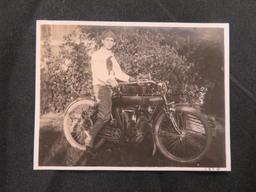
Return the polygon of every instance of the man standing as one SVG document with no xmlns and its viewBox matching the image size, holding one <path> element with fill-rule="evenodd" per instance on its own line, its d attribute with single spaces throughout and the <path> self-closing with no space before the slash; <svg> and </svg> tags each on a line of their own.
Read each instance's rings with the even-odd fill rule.
<svg viewBox="0 0 256 192">
<path fill-rule="evenodd" d="M 98 105 L 98 110 L 97 119 L 94 124 L 93 128 L 87 136 L 85 142 L 87 146 L 93 147 L 93 143 L 95 138 L 97 134 L 108 120 L 109 120 L 111 116 L 112 106 L 112 92 L 111 87 L 116 87 L 118 84 L 116 79 L 127 82 L 130 81 L 134 81 L 134 79 L 126 74 L 121 70 L 120 66 L 114 56 L 112 49 L 114 46 L 116 37 L 114 33 L 110 31 L 103 32 L 101 37 L 102 47 L 98 50 L 92 54 L 91 63 L 92 74 L 93 82 L 93 88 L 94 92 Z"/>
</svg>

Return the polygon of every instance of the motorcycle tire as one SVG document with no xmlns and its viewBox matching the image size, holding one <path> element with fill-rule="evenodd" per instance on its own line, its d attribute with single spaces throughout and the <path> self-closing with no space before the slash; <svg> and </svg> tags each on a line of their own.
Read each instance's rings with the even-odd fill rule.
<svg viewBox="0 0 256 192">
<path fill-rule="evenodd" d="M 177 106 L 173 112 L 173 122 L 164 111 L 160 113 L 155 124 L 154 131 L 154 138 L 156 145 L 160 151 L 167 159 L 182 163 L 193 163 L 198 161 L 205 155 L 209 148 L 212 140 L 212 132 L 208 125 L 205 116 L 196 109 L 192 107 L 188 106 Z M 174 125 L 176 122 L 176 126 Z"/>
<path fill-rule="evenodd" d="M 95 116 L 96 112 L 95 102 L 93 100 L 86 98 L 78 98 L 70 104 L 69 105 L 66 109 L 64 114 L 63 127 L 65 137 L 70 145 L 75 148 L 81 150 L 86 151 L 87 147 L 84 141 L 86 137 L 87 136 L 85 132 L 92 128 L 94 120 L 95 121 L 92 116 Z M 105 139 L 103 138 L 98 138 L 96 137 L 94 144 L 94 149 L 97 149 L 105 143 Z"/>
</svg>

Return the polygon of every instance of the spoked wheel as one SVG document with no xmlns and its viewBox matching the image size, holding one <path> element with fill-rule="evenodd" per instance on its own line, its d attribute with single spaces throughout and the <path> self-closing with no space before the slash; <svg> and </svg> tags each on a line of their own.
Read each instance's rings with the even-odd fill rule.
<svg viewBox="0 0 256 192">
<path fill-rule="evenodd" d="M 160 116 L 156 123 L 155 130 L 155 138 L 156 144 L 163 155 L 167 158 L 178 162 L 187 163 L 191 163 L 197 161 L 202 158 L 209 148 L 212 139 L 211 132 L 207 125 L 206 119 L 195 109 L 191 107 L 178 107 L 171 115 L 167 115 L 164 111 Z"/>
<path fill-rule="evenodd" d="M 94 116 L 96 115 L 96 110 L 94 101 L 86 99 L 78 99 L 72 103 L 68 106 L 65 112 L 64 118 L 64 122 L 63 127 L 65 136 L 70 145 L 78 149 L 82 150 L 86 150 L 85 140 L 89 133 L 90 129 L 92 129 L 94 120 Z M 97 139 L 97 142 L 95 142 L 94 148 L 98 148 L 100 146 L 104 143 L 104 139 Z"/>
</svg>

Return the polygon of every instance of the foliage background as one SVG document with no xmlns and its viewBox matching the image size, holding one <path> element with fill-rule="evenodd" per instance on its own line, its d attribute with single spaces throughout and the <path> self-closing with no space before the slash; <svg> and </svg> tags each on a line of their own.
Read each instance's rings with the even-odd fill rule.
<svg viewBox="0 0 256 192">
<path fill-rule="evenodd" d="M 90 54 L 101 46 L 100 39 L 101 33 L 105 30 L 112 30 L 117 36 L 117 42 L 114 48 L 114 52 L 118 61 L 125 72 L 132 76 L 143 74 L 151 73 L 153 79 L 164 81 L 168 84 L 168 97 L 178 102 L 187 102 L 199 105 L 207 112 L 222 117 L 224 116 L 224 38 L 223 29 L 191 28 L 156 28 L 134 27 L 113 27 L 77 26 L 61 38 L 58 44 L 54 43 L 58 37 L 57 33 L 63 29 L 53 25 L 43 25 L 41 29 L 41 92 L 41 114 L 52 112 L 62 112 L 69 103 L 79 96 L 92 96 L 92 84 L 90 62 Z"/>
</svg>

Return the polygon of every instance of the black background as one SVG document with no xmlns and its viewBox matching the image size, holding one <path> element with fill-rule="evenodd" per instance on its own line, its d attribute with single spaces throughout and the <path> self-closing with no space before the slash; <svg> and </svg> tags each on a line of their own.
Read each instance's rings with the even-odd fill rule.
<svg viewBox="0 0 256 192">
<path fill-rule="evenodd" d="M 0 88 L 0 154 L 0 191 L 38 191 L 55 191 L 138 191 L 177 191 L 256 191 L 255 147 L 256 141 L 255 132 L 256 80 L 255 52 L 256 48 L 256 0 L 214 0 L 210 1 L 204 0 L 179 0 L 175 1 L 167 0 L 152 0 L 148 1 L 142 0 L 111 0 L 99 1 L 79 0 L 75 1 L 61 0 L 47 0 L 5 1 L 1 0 L 0 5 Z M 230 83 L 231 99 L 231 128 L 232 172 L 212 172 L 208 173 L 202 172 L 118 172 L 52 171 L 33 171 L 34 106 L 35 100 L 34 96 L 35 88 L 35 51 L 36 23 L 37 19 L 64 20 L 132 21 L 177 22 L 221 22 L 230 23 L 230 65 L 231 79 Z"/>
</svg>

